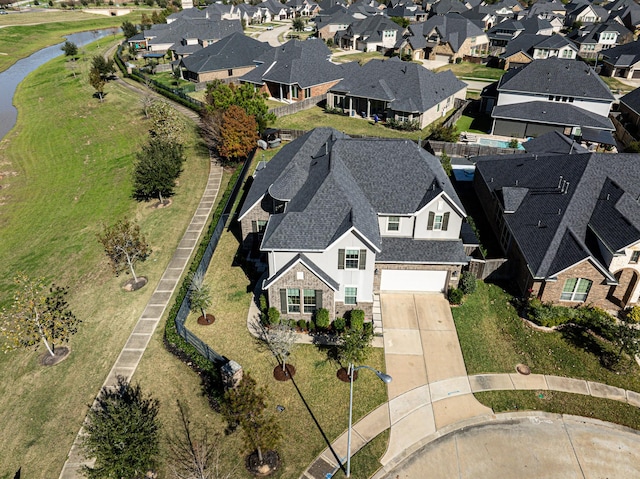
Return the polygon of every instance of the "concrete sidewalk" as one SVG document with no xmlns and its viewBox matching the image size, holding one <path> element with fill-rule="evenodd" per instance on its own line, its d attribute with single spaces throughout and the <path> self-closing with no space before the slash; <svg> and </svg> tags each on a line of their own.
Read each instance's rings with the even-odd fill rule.
<svg viewBox="0 0 640 479">
<path fill-rule="evenodd" d="M 133 375 L 155 330 L 159 323 L 198 243 L 202 232 L 212 211 L 219 189 L 222 177 L 222 167 L 212 158 L 207 185 L 196 211 L 165 271 L 147 305 L 102 386 L 111 387 L 115 385 L 117 376 L 123 376 L 130 379 Z M 82 457 L 80 446 L 83 432 L 81 428 L 75 440 L 58 479 L 77 479 L 84 477 L 81 473 L 82 465 L 92 465 Z"/>
</svg>

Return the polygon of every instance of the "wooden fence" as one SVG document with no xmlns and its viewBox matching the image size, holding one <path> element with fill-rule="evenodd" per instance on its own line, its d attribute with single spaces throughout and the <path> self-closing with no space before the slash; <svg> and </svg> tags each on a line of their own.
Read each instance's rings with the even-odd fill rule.
<svg viewBox="0 0 640 479">
<path fill-rule="evenodd" d="M 629 132 L 619 120 L 615 116 L 611 115 L 609 117 L 614 125 L 616 132 L 616 136 L 619 141 L 626 147 L 632 142 L 637 140 Z"/>
<path fill-rule="evenodd" d="M 301 111 L 309 109 L 319 104 L 319 103 L 326 102 L 327 94 L 317 96 L 313 97 L 300 101 L 269 109 L 269 112 L 274 114 L 278 117 L 289 115 Z"/>
<path fill-rule="evenodd" d="M 461 99 L 455 99 L 454 107 L 455 109 L 454 113 L 443 123 L 443 126 L 447 128 L 454 125 L 462 116 L 467 109 L 470 104 L 471 104 L 472 100 L 468 99 L 463 100 Z"/>
<path fill-rule="evenodd" d="M 469 264 L 469 270 L 476 278 L 484 280 L 488 278 L 492 280 L 504 279 L 508 279 L 510 276 L 507 260 L 506 258 L 486 259 L 480 259 L 472 258 Z"/>
</svg>

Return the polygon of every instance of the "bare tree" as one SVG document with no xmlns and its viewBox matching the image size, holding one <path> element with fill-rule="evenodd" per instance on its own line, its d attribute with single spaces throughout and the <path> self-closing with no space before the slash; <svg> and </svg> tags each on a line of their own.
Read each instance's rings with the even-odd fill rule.
<svg viewBox="0 0 640 479">
<path fill-rule="evenodd" d="M 172 434 L 167 440 L 170 453 L 169 466 L 171 476 L 176 479 L 230 479 L 235 476 L 235 466 L 231 471 L 223 472 L 220 466 L 221 447 L 219 443 L 220 438 L 219 434 L 213 432 L 206 426 L 193 427 L 183 404 L 178 399 L 177 404 L 179 410 L 180 432 Z"/>
<path fill-rule="evenodd" d="M 286 372 L 286 366 L 287 360 L 296 345 L 296 334 L 290 326 L 281 321 L 276 325 L 272 326 L 268 330 L 264 330 L 264 339 L 269 349 L 273 354 L 281 365 L 284 372 Z"/>
<path fill-rule="evenodd" d="M 103 232 L 97 235 L 98 239 L 105 249 L 105 253 L 109 259 L 116 275 L 123 271 L 129 270 L 133 277 L 134 283 L 138 281 L 134 268 L 136 262 L 146 260 L 151 251 L 138 225 L 125 219 L 119 221 L 111 227 L 103 226 Z"/>
</svg>

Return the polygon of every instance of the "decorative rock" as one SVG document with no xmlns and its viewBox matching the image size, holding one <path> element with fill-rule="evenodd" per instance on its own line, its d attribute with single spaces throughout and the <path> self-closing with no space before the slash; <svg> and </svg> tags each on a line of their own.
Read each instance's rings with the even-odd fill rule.
<svg viewBox="0 0 640 479">
<path fill-rule="evenodd" d="M 236 362 L 231 360 L 226 363 L 220 368 L 221 373 L 222 381 L 224 385 L 225 389 L 235 389 L 243 378 L 243 368 Z"/>
</svg>

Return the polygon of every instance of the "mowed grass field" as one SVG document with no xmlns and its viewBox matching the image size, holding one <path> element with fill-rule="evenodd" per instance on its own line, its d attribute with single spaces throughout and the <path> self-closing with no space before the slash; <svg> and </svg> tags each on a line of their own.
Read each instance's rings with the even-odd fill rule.
<svg viewBox="0 0 640 479">
<path fill-rule="evenodd" d="M 208 153 L 201 146 L 194 127 L 190 125 L 186 147 L 187 160 L 171 207 L 159 210 L 131 200 L 131 171 L 135 152 L 146 139 L 149 125 L 142 116 L 138 95 L 111 82 L 106 87 L 106 97 L 102 104 L 95 97 L 86 77 L 91 56 L 100 52 L 89 45 L 86 58 L 80 60 L 75 79 L 61 56 L 35 71 L 19 87 L 14 100 L 19 109 L 17 126 L 0 144 L 0 262 L 0 305 L 9 305 L 14 274 L 20 270 L 72 288 L 68 298 L 73 311 L 83 322 L 70 343 L 71 355 L 55 367 L 39 367 L 38 358 L 42 351 L 15 351 L 0 355 L 0 478 L 11 478 L 20 466 L 23 477 L 48 479 L 58 477 L 70 447 L 91 402 L 150 296 L 195 210 L 205 186 L 209 169 Z M 127 278 L 113 276 L 95 236 L 103 223 L 112 223 L 123 217 L 137 219 L 153 250 L 148 260 L 139 266 L 138 273 L 149 277 L 150 283 L 137 293 L 124 293 L 120 286 Z M 103 51 L 111 45 L 101 41 Z"/>
<path fill-rule="evenodd" d="M 136 11 L 126 16 L 112 17 L 74 11 L 66 11 L 56 10 L 55 11 L 12 13 L 8 15 L 0 15 L 0 71 L 4 71 L 17 61 L 28 56 L 38 50 L 64 41 L 64 36 L 71 33 L 90 30 L 113 27 L 119 27 L 124 21 L 129 21 L 135 24 L 140 22 L 141 11 Z"/>
</svg>

